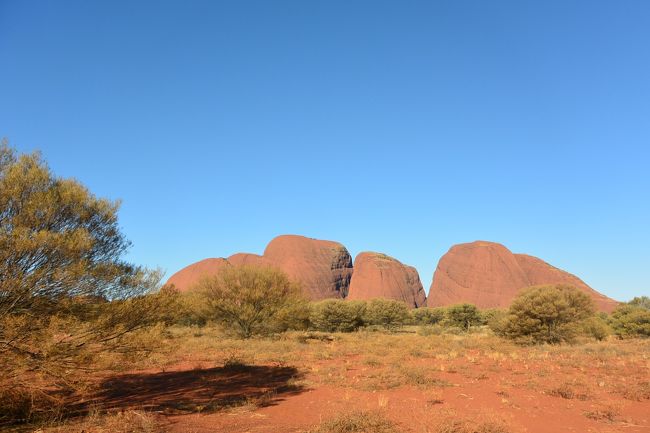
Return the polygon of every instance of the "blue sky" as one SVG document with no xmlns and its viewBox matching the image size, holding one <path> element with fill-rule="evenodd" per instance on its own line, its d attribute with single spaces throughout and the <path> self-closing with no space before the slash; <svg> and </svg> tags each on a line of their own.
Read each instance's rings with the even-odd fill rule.
<svg viewBox="0 0 650 433">
<path fill-rule="evenodd" d="M 120 223 L 133 245 L 129 258 L 138 263 L 165 268 L 169 275 L 192 261 L 244 251 L 260 253 L 271 238 L 284 232 L 340 241 L 354 254 L 364 250 L 382 251 L 416 267 L 427 290 L 438 259 L 452 244 L 480 239 L 501 242 L 514 251 L 532 254 L 575 274 L 601 292 L 620 300 L 650 293 L 650 3 L 646 1 L 273 1 L 0 1 L 0 134 L 21 151 L 41 150 L 57 175 L 76 177 L 99 195 L 123 200 Z"/>
</svg>

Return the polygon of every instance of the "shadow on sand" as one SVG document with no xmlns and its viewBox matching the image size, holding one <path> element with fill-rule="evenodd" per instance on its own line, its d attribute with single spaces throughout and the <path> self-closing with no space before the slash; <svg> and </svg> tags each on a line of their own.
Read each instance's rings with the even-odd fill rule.
<svg viewBox="0 0 650 433">
<path fill-rule="evenodd" d="M 275 405 L 288 396 L 299 394 L 304 391 L 304 387 L 296 383 L 303 377 L 296 368 L 284 366 L 239 366 L 235 368 L 224 367 L 143 374 L 127 374 L 112 377 L 102 382 L 100 391 L 92 400 L 83 405 L 87 407 L 91 404 L 102 409 L 120 409 L 137 408 L 166 413 L 211 412 L 236 406 L 249 405 L 260 407 Z"/>
</svg>

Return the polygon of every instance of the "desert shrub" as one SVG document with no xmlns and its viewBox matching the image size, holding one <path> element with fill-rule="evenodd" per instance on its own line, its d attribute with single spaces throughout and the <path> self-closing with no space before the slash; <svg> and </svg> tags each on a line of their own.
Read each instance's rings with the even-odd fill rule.
<svg viewBox="0 0 650 433">
<path fill-rule="evenodd" d="M 147 339 L 133 339 L 134 334 L 168 319 L 176 293 L 166 290 L 153 294 L 158 289 L 161 274 L 126 262 L 122 259 L 130 244 L 120 230 L 117 218 L 119 203 L 96 197 L 76 180 L 56 177 L 38 154 L 18 155 L 4 143 L 0 145 L 0 358 L 2 362 L 2 376 L 0 380 L 0 423 L 32 420 L 53 412 L 55 396 L 67 392 L 86 378 L 81 367 L 88 367 L 91 361 L 103 354 L 121 355 L 147 352 L 150 348 L 140 346 Z"/>
<path fill-rule="evenodd" d="M 178 301 L 178 307 L 173 318 L 173 323 L 182 326 L 197 326 L 202 327 L 207 324 L 208 316 L 205 300 L 202 294 L 195 291 L 191 291 L 184 293 L 180 293 Z"/>
<path fill-rule="evenodd" d="M 398 431 L 396 426 L 393 422 L 389 420 L 379 412 L 362 411 L 364 412 L 357 412 L 345 413 L 331 420 L 326 421 L 308 432 L 310 433 L 397 433 Z"/>
<path fill-rule="evenodd" d="M 580 325 L 580 333 L 585 336 L 600 341 L 606 340 L 608 336 L 612 334 L 612 330 L 605 320 L 603 320 L 600 316 L 596 315 L 596 316 L 589 317 L 583 321 Z"/>
<path fill-rule="evenodd" d="M 635 307 L 644 308 L 642 309 L 650 310 L 650 297 L 646 296 L 642 296 L 640 297 L 636 297 L 632 299 L 632 300 L 628 302 L 628 305 Z"/>
<path fill-rule="evenodd" d="M 612 328 L 614 333 L 620 338 L 646 337 L 650 337 L 650 307 L 647 306 L 649 302 L 647 297 L 635 298 L 629 303 L 619 305 L 610 316 L 609 323 Z"/>
<path fill-rule="evenodd" d="M 558 343 L 572 341 L 579 332 L 581 323 L 586 319 L 595 315 L 593 302 L 588 295 L 571 286 L 559 285 L 533 287 L 525 290 L 516 297 L 509 309 L 507 318 L 502 331 L 502 335 L 522 343 Z"/>
<path fill-rule="evenodd" d="M 440 323 L 445 319 L 445 308 L 441 307 L 432 308 L 426 307 L 422 307 L 411 310 L 411 314 L 412 318 L 414 324 L 419 325 L 432 325 Z"/>
<path fill-rule="evenodd" d="M 283 322 L 291 311 L 306 315 L 307 304 L 298 285 L 292 282 L 284 272 L 273 268 L 253 266 L 226 267 L 216 275 L 202 279 L 194 289 L 204 297 L 207 319 L 221 324 L 225 330 L 232 333 L 241 338 L 249 338 L 256 335 L 266 335 L 291 326 L 288 322 Z"/>
<path fill-rule="evenodd" d="M 364 320 L 365 324 L 373 326 L 379 326 L 384 328 L 393 330 L 406 324 L 410 318 L 408 306 L 404 303 L 399 301 L 386 299 L 377 298 L 369 301 L 365 309 Z"/>
<path fill-rule="evenodd" d="M 465 303 L 463 304 L 453 305 L 447 308 L 446 318 L 444 322 L 445 325 L 459 328 L 468 331 L 470 330 L 472 326 L 479 326 L 482 322 L 482 317 L 475 305 Z"/>
<path fill-rule="evenodd" d="M 484 324 L 489 326 L 491 322 L 499 321 L 503 319 L 507 314 L 507 309 L 491 308 L 480 311 L 483 326 Z"/>
<path fill-rule="evenodd" d="M 356 330 L 364 325 L 364 317 L 366 309 L 366 303 L 362 301 L 346 301 L 334 299 L 329 299 L 320 302 L 312 303 L 310 310 L 310 324 L 314 329 L 327 332 L 351 332 Z"/>
</svg>

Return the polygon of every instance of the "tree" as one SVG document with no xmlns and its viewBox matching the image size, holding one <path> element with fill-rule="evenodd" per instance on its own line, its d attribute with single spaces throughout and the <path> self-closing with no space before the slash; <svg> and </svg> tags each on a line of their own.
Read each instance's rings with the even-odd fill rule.
<svg viewBox="0 0 650 433">
<path fill-rule="evenodd" d="M 523 343 L 558 343 L 573 340 L 580 330 L 580 323 L 596 314 L 593 302 L 588 295 L 571 286 L 561 285 L 546 285 L 533 287 L 523 291 L 515 298 L 508 311 L 508 316 L 503 328 L 503 335 Z"/>
<path fill-rule="evenodd" d="M 409 318 L 409 307 L 403 302 L 395 300 L 377 298 L 371 300 L 367 305 L 364 317 L 364 322 L 369 325 L 381 326 L 386 329 L 395 329 L 405 325 Z"/>
<path fill-rule="evenodd" d="M 444 320 L 446 315 L 445 308 L 441 307 L 432 308 L 428 307 L 422 307 L 411 310 L 411 315 L 415 324 L 420 325 L 431 325 L 440 323 Z"/>
<path fill-rule="evenodd" d="M 620 338 L 646 337 L 650 337 L 650 298 L 645 296 L 633 298 L 630 302 L 618 306 L 612 313 L 609 322 L 615 334 Z"/>
<path fill-rule="evenodd" d="M 4 142 L 0 146 L 0 356 L 3 374 L 0 384 L 0 405 L 2 405 L 2 390 L 32 388 L 34 375 L 56 378 L 56 382 L 38 390 L 46 401 L 62 386 L 67 386 L 80 378 L 78 367 L 85 366 L 94 355 L 103 351 L 123 352 L 137 350 L 129 336 L 164 319 L 165 306 L 174 297 L 171 292 L 148 295 L 158 288 L 160 273 L 127 263 L 122 258 L 130 245 L 119 229 L 117 217 L 119 202 L 97 198 L 76 180 L 56 177 L 38 154 L 19 155 Z"/>
<path fill-rule="evenodd" d="M 477 307 L 471 304 L 464 303 L 447 307 L 446 324 L 460 328 L 469 331 L 472 326 L 479 326 L 482 322 L 482 317 Z"/>
<path fill-rule="evenodd" d="M 338 299 L 329 299 L 311 304 L 310 322 L 313 328 L 320 331 L 331 332 L 350 332 L 355 331 L 364 325 L 364 318 L 367 306 L 365 302 L 361 301 L 346 301 Z"/>
<path fill-rule="evenodd" d="M 205 298 L 208 319 L 216 321 L 222 325 L 225 329 L 233 332 L 241 338 L 249 338 L 256 335 L 264 335 L 277 331 L 282 325 L 279 317 L 287 317 L 286 312 L 290 310 L 303 311 L 306 318 L 307 303 L 303 298 L 299 286 L 291 281 L 286 274 L 279 270 L 269 267 L 247 266 L 238 266 L 224 268 L 215 276 L 206 278 L 199 282 L 196 288 Z"/>
</svg>

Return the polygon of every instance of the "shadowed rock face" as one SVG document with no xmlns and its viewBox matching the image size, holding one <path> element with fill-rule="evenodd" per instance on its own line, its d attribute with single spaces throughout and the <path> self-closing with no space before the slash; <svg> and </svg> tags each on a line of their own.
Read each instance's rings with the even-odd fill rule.
<svg viewBox="0 0 650 433">
<path fill-rule="evenodd" d="M 354 268 L 347 299 L 354 300 L 367 300 L 375 298 L 386 298 L 405 302 L 410 307 L 419 307 L 425 304 L 426 297 L 418 274 L 415 268 L 403 264 L 397 260 L 384 254 L 369 252 L 362 252 L 355 257 Z"/>
<path fill-rule="evenodd" d="M 303 290 L 310 300 L 321 300 L 327 298 L 341 298 L 347 295 L 352 273 L 352 259 L 346 248 L 338 242 L 319 240 L 293 235 L 285 235 L 274 238 L 268 245 L 263 256 L 245 253 L 234 254 L 226 259 L 207 259 L 188 266 L 175 274 L 168 280 L 168 284 L 173 284 L 181 291 L 188 291 L 203 277 L 217 274 L 224 266 L 239 266 L 243 265 L 275 267 L 285 272 L 291 279 L 300 283 Z"/>
<path fill-rule="evenodd" d="M 269 243 L 264 252 L 264 258 L 283 271 L 291 278 L 300 282 L 303 289 L 310 299 L 315 300 L 330 298 L 341 298 L 347 295 L 352 273 L 352 259 L 346 248 L 338 242 L 319 240 L 293 235 L 283 235 L 275 238 Z"/>
<path fill-rule="evenodd" d="M 514 254 L 504 246 L 496 243 L 480 241 L 470 243 L 455 245 L 440 260 L 434 275 L 427 302 L 428 306 L 439 306 L 465 302 L 474 304 L 481 308 L 507 307 L 522 288 L 545 284 L 568 284 L 576 287 L 591 296 L 599 310 L 612 311 L 618 303 L 597 292 L 577 277 L 552 266 L 537 258 L 522 254 Z"/>
</svg>

